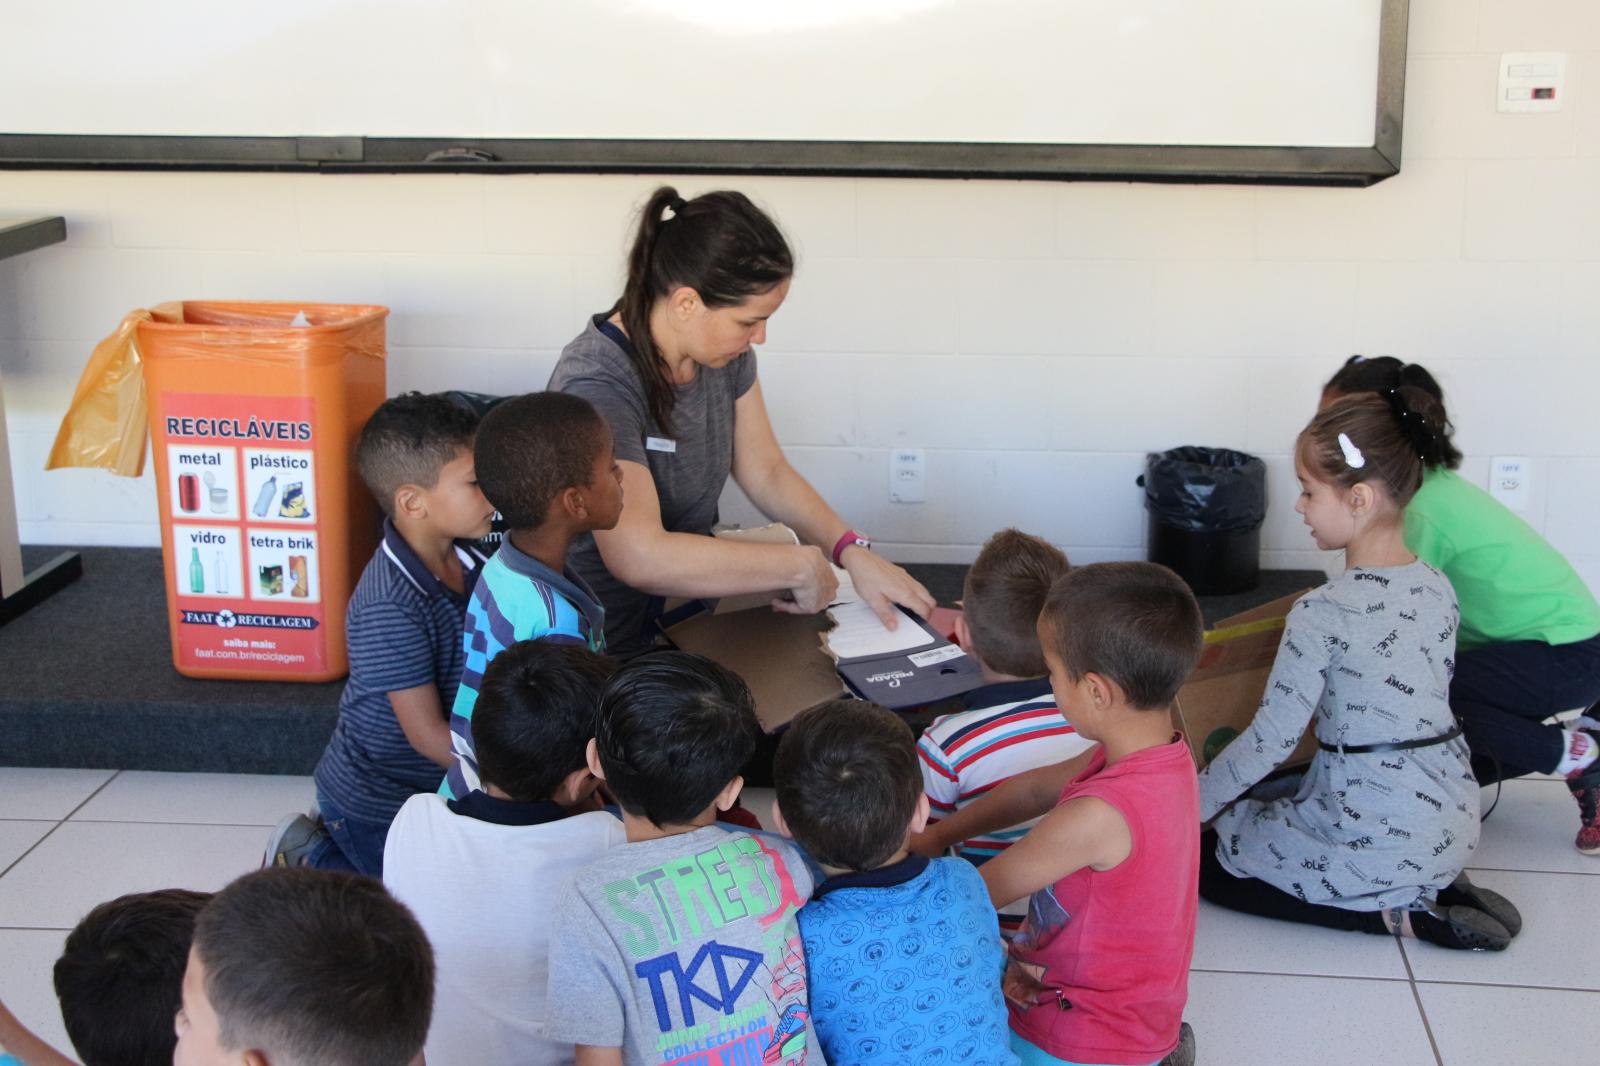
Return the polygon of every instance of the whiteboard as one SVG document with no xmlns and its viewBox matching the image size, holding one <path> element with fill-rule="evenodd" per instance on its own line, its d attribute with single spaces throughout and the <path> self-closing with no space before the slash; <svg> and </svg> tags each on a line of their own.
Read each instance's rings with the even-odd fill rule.
<svg viewBox="0 0 1600 1066">
<path fill-rule="evenodd" d="M 1399 8 L 1402 64 L 1405 0 L 541 0 L 283 0 L 246 6 L 187 0 L 138 5 L 117 0 L 0 0 L 20 42 L 0 68 L 0 165 L 30 144 L 66 144 L 75 138 L 400 139 L 463 145 L 488 142 L 796 144 L 1371 149 L 1382 110 L 1384 35 Z"/>
</svg>

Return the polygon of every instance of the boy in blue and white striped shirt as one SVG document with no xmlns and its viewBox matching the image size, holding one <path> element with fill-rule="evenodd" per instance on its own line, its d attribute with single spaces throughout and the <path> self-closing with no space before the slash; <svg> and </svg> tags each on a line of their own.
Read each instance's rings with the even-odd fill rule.
<svg viewBox="0 0 1600 1066">
<path fill-rule="evenodd" d="M 364 482 L 386 512 L 383 541 L 357 583 L 346 612 L 350 670 L 335 728 L 315 772 L 320 821 L 296 814 L 281 822 L 267 846 L 266 863 L 353 870 L 381 877 L 384 841 L 394 816 L 410 795 L 435 789 L 452 756 L 447 717 L 462 671 L 462 630 L 467 598 L 488 559 L 474 543 L 488 532 L 494 509 L 477 486 L 472 449 L 478 417 L 444 396 L 412 393 L 385 401 L 368 421 L 357 444 L 357 464 Z"/>
<path fill-rule="evenodd" d="M 620 470 L 614 458 L 611 432 L 606 422 L 586 400 L 562 393 L 539 392 L 503 400 L 482 420 L 475 446 L 476 469 L 485 494 L 497 508 L 508 528 L 500 547 L 471 595 L 463 637 L 464 665 L 449 721 L 455 757 L 440 792 L 448 798 L 461 798 L 480 787 L 471 728 L 472 714 L 485 670 L 497 654 L 518 641 L 535 640 L 580 644 L 600 653 L 605 650 L 604 609 L 582 577 L 565 566 L 570 541 L 582 533 L 613 528 L 620 517 L 623 501 Z"/>
</svg>

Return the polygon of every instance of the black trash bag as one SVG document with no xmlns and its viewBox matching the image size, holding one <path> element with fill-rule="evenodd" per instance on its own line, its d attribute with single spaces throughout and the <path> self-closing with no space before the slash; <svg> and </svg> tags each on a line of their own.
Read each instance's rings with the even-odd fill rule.
<svg viewBox="0 0 1600 1066">
<path fill-rule="evenodd" d="M 1260 527 L 1266 515 L 1266 466 L 1260 458 L 1236 450 L 1198 446 L 1187 446 L 1147 455 L 1146 472 L 1136 482 L 1144 488 L 1145 503 L 1153 522 L 1190 533 L 1250 532 Z"/>
<path fill-rule="evenodd" d="M 481 418 L 495 406 L 509 397 L 462 390 L 448 390 L 440 394 L 458 405 L 465 408 Z"/>
</svg>

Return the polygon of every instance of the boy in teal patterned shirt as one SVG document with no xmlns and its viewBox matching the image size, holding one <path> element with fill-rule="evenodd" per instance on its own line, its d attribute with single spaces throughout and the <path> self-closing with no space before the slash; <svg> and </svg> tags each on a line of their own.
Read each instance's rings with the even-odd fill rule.
<svg viewBox="0 0 1600 1066">
<path fill-rule="evenodd" d="M 509 527 L 496 556 L 485 566 L 468 605 L 463 638 L 465 662 L 449 720 L 455 759 L 440 792 L 457 799 L 479 788 L 470 719 L 485 669 L 500 651 L 522 640 L 542 640 L 581 644 L 597 652 L 605 651 L 604 610 L 582 578 L 564 567 L 568 545 L 580 533 L 614 528 L 622 512 L 622 489 L 608 425 L 586 400 L 560 393 L 534 393 L 503 400 L 481 421 L 473 454 L 479 486 Z"/>
</svg>

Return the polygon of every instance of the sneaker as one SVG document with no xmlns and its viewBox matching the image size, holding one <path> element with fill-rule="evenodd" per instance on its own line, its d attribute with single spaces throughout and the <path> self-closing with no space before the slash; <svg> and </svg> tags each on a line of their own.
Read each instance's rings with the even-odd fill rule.
<svg viewBox="0 0 1600 1066">
<path fill-rule="evenodd" d="M 1194 1066 L 1196 1055 L 1196 1049 L 1194 1033 L 1192 1027 L 1186 1022 L 1181 1022 L 1178 1042 L 1172 1052 L 1160 1062 L 1159 1066 Z"/>
<path fill-rule="evenodd" d="M 289 867 L 302 865 L 316 847 L 327 835 L 320 818 L 301 813 L 295 813 L 282 818 L 270 836 L 263 855 L 262 868 L 269 866 Z"/>
<path fill-rule="evenodd" d="M 1469 906 L 1432 903 L 1410 912 L 1411 926 L 1416 939 L 1456 950 L 1499 951 L 1508 946 L 1511 936 L 1502 924 L 1485 912 Z"/>
<path fill-rule="evenodd" d="M 1600 855 L 1600 761 L 1568 778 L 1567 783 L 1579 807 L 1580 817 L 1580 828 L 1575 839 L 1575 847 L 1582 853 L 1588 855 Z"/>
<path fill-rule="evenodd" d="M 1463 871 L 1450 886 L 1439 892 L 1437 899 L 1441 906 L 1464 906 L 1474 908 L 1487 914 L 1500 923 L 1513 938 L 1518 935 L 1522 927 L 1522 919 L 1516 906 L 1497 892 L 1473 884 Z"/>
</svg>

